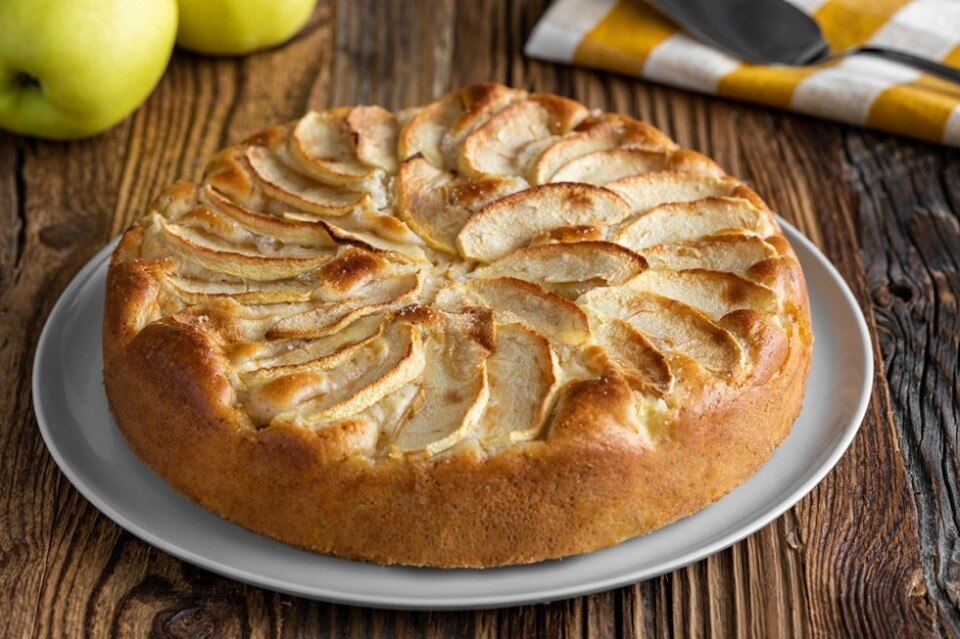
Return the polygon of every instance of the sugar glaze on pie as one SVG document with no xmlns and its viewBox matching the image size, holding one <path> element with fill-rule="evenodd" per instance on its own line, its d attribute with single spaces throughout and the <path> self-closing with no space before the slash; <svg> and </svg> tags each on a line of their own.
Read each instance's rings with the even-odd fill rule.
<svg viewBox="0 0 960 639">
<path fill-rule="evenodd" d="M 199 184 L 180 182 L 167 189 L 125 234 L 110 266 L 104 332 L 105 379 L 111 409 L 134 451 L 179 492 L 225 518 L 285 542 L 325 553 L 389 564 L 478 567 L 534 562 L 594 550 L 658 528 L 713 502 L 755 472 L 789 431 L 800 409 L 813 343 L 803 274 L 771 211 L 753 191 L 703 155 L 682 149 L 657 129 L 627 116 L 597 112 L 566 98 L 483 83 L 457 91 L 425 106 L 395 113 L 373 106 L 335 108 L 268 130 L 212 157 Z"/>
</svg>

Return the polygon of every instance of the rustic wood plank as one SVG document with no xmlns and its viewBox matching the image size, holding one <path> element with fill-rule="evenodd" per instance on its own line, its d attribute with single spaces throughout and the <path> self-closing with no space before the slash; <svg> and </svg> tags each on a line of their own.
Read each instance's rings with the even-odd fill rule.
<svg viewBox="0 0 960 639">
<path fill-rule="evenodd" d="M 156 94 L 131 118 L 104 136 L 71 145 L 0 136 L 0 366 L 9 389 L 0 399 L 0 526 L 0 636 L 44 635 L 271 636 L 577 637 L 698 635 L 756 636 L 960 634 L 960 553 L 957 530 L 958 354 L 957 264 L 960 259 L 960 162 L 955 152 L 641 83 L 625 78 L 540 63 L 522 57 L 519 50 L 546 2 L 420 2 L 321 2 L 306 29 L 287 47 L 241 59 L 220 60 L 178 53 Z M 189 566 L 129 536 L 94 510 L 62 477 L 39 440 L 29 399 L 29 370 L 41 322 L 70 277 L 103 242 L 120 232 L 171 180 L 197 177 L 203 158 L 218 148 L 309 109 L 361 101 L 396 108 L 424 101 L 457 85 L 493 79 L 526 88 L 564 93 L 596 107 L 633 113 L 663 128 L 682 143 L 713 155 L 730 171 L 741 176 L 821 246 L 851 284 L 873 327 L 881 366 L 870 413 L 851 450 L 825 482 L 794 509 L 744 542 L 692 567 L 614 592 L 543 605 L 491 611 L 442 613 L 380 611 L 308 601 L 243 585 Z"/>
<path fill-rule="evenodd" d="M 958 544 L 958 441 L 960 434 L 958 403 L 960 313 L 957 302 L 960 286 L 960 152 L 900 141 L 893 143 L 880 135 L 857 132 L 848 136 L 843 150 L 847 178 L 859 195 L 855 219 L 862 244 L 868 287 L 882 353 L 882 371 L 889 382 L 889 392 L 884 393 L 885 408 L 898 426 L 899 448 L 911 481 L 920 523 L 922 573 L 914 574 L 910 586 L 914 597 L 928 596 L 935 603 L 942 628 L 955 636 L 960 635 L 960 548 Z"/>
<path fill-rule="evenodd" d="M 60 153 L 49 145 L 3 136 L 0 145 L 7 184 L 4 190 L 3 258 L 0 288 L 0 370 L 4 371 L 7 390 L 0 398 L 0 413 L 5 417 L 0 434 L 0 582 L 0 635 L 21 636 L 43 627 L 53 610 L 43 595 L 48 584 L 60 576 L 49 567 L 60 548 L 71 550 L 72 539 L 56 534 L 60 522 L 96 518 L 82 498 L 70 488 L 45 451 L 37 430 L 30 399 L 30 364 L 43 320 L 70 277 L 100 245 L 115 197 L 119 177 L 116 168 L 99 163 L 99 142 L 73 144 L 71 155 Z M 85 191 L 84 184 L 102 184 L 102 194 Z M 124 132 L 119 129 L 106 138 L 111 141 L 123 140 Z M 81 531 L 76 543 L 81 546 L 87 541 Z M 69 601 L 70 606 L 82 605 L 82 598 Z"/>
</svg>

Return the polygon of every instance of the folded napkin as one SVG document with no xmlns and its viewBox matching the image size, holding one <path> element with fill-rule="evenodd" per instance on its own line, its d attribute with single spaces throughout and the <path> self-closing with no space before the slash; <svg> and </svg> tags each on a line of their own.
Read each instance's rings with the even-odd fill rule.
<svg viewBox="0 0 960 639">
<path fill-rule="evenodd" d="M 960 147 L 960 87 L 896 63 L 864 54 L 810 67 L 767 66 L 745 63 L 685 35 L 678 26 L 641 0 L 557 0 L 536 26 L 524 50 L 532 57 L 614 71 L 700 92 L 750 101 Z M 817 20 L 834 52 L 865 43 L 897 48 L 960 68 L 960 0 L 791 0 Z"/>
</svg>

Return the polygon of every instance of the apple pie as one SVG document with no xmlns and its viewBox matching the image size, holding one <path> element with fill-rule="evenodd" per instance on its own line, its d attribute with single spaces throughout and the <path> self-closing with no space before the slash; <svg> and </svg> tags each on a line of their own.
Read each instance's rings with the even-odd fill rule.
<svg viewBox="0 0 960 639">
<path fill-rule="evenodd" d="M 288 544 L 345 558 L 420 566 L 481 567 L 534 562 L 600 549 L 663 526 L 712 503 L 753 474 L 787 435 L 801 407 L 813 342 L 803 273 L 772 212 L 754 192 L 700 153 L 682 149 L 652 126 L 626 116 L 594 111 L 563 97 L 480 83 L 420 107 L 394 113 L 373 105 L 329 109 L 265 131 L 212 156 L 199 183 L 175 183 L 126 231 L 109 267 L 104 333 L 105 383 L 113 415 L 135 453 L 177 491 L 220 516 Z"/>
</svg>

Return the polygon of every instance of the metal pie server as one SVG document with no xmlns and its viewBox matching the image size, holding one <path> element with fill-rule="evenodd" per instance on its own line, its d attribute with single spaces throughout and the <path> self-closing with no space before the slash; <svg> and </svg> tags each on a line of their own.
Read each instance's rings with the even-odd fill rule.
<svg viewBox="0 0 960 639">
<path fill-rule="evenodd" d="M 793 5 L 783 0 L 646 0 L 653 6 L 675 21 L 693 36 L 734 56 L 754 63 L 804 66 L 856 54 L 865 54 L 880 57 L 906 65 L 954 83 L 960 84 L 960 70 L 902 51 L 884 47 L 864 45 L 837 52 L 831 52 L 819 26 L 811 17 Z"/>
</svg>

